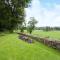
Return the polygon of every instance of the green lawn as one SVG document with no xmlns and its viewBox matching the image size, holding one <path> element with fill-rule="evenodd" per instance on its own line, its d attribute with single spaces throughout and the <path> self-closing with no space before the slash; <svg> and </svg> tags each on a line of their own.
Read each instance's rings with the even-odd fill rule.
<svg viewBox="0 0 60 60">
<path fill-rule="evenodd" d="M 60 52 L 58 51 L 43 45 L 43 44 L 36 42 L 32 44 L 28 44 L 28 43 L 23 41 L 19 39 L 18 40 L 18 35 L 16 34 L 6 34 L 3 36 L 4 35 L 1 36 L 0 34 L 0 60 L 60 60 Z"/>
<path fill-rule="evenodd" d="M 48 37 L 49 36 L 51 38 L 55 39 L 59 39 L 60 41 L 60 31 L 45 31 L 35 30 L 35 32 L 34 30 L 32 34 L 40 37 Z"/>
</svg>

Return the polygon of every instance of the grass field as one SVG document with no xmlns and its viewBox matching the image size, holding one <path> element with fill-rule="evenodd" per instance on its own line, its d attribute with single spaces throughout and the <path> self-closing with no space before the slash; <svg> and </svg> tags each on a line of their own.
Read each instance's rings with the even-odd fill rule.
<svg viewBox="0 0 60 60">
<path fill-rule="evenodd" d="M 18 35 L 16 34 L 6 34 L 1 36 L 0 34 L 0 60 L 60 60 L 60 52 L 56 50 L 43 45 L 43 44 L 36 42 L 32 44 L 28 44 L 28 43 L 23 41 L 19 39 L 18 40 Z"/>
<path fill-rule="evenodd" d="M 40 37 L 48 37 L 49 36 L 51 38 L 55 39 L 60 40 L 60 31 L 45 31 L 35 30 L 35 32 L 34 30 L 32 34 Z"/>
</svg>

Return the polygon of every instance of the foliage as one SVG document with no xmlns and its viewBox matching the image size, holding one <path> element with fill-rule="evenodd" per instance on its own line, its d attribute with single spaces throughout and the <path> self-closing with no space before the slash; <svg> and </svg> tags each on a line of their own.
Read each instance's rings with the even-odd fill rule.
<svg viewBox="0 0 60 60">
<path fill-rule="evenodd" d="M 18 25 L 18 30 L 21 30 L 19 31 L 24 32 L 25 28 L 26 30 L 26 25 L 25 20 L 23 23 L 19 24 Z"/>
<path fill-rule="evenodd" d="M 35 30 L 39 30 L 48 31 L 55 31 L 53 30 L 57 31 L 56 30 L 59 31 L 60 31 L 60 27 L 54 27 L 46 26 L 44 27 L 35 27 Z"/>
<path fill-rule="evenodd" d="M 35 18 L 33 17 L 31 17 L 29 22 L 28 23 L 28 28 L 27 28 L 29 33 L 31 34 L 35 27 L 35 25 L 37 22 Z"/>
<path fill-rule="evenodd" d="M 44 30 L 45 31 L 50 31 L 50 27 L 46 26 Z"/>
<path fill-rule="evenodd" d="M 5 30 L 3 29 L 12 30 L 18 25 L 16 24 L 24 22 L 25 12 L 24 13 L 24 8 L 28 6 L 28 3 L 31 1 L 29 0 L 0 0 L 0 31 Z"/>
</svg>

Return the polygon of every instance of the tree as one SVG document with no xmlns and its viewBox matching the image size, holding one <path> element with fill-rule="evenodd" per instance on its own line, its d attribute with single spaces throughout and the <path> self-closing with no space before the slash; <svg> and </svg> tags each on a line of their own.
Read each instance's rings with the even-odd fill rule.
<svg viewBox="0 0 60 60">
<path fill-rule="evenodd" d="M 31 17 L 29 23 L 28 21 L 28 25 L 27 29 L 30 34 L 31 34 L 35 27 L 35 24 L 37 24 L 37 22 L 35 18 L 33 17 Z"/>
<path fill-rule="evenodd" d="M 13 30 L 17 25 L 19 23 L 20 23 L 24 22 L 25 12 L 24 13 L 24 8 L 28 6 L 28 3 L 31 1 L 29 0 L 0 0 L 0 31 L 3 31 L 5 29 L 9 30 Z"/>
<path fill-rule="evenodd" d="M 26 25 L 25 20 L 22 24 L 18 24 L 18 30 L 20 30 L 20 32 L 24 32 L 25 28 L 26 30 Z"/>
</svg>

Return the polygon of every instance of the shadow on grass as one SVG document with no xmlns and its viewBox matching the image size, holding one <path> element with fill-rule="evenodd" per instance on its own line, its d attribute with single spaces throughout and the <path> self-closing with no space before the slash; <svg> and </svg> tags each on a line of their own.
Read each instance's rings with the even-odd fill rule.
<svg viewBox="0 0 60 60">
<path fill-rule="evenodd" d="M 5 36 L 5 33 L 1 32 L 0 31 L 0 36 Z"/>
</svg>

